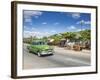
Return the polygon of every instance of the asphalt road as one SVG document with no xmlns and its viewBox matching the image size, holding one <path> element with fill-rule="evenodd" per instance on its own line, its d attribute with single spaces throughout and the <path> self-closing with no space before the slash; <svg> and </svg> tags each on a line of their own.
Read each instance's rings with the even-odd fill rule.
<svg viewBox="0 0 100 80">
<path fill-rule="evenodd" d="M 27 44 L 24 44 L 23 47 L 23 69 L 29 69 L 44 68 L 50 68 L 65 67 L 73 67 L 86 66 L 90 66 L 91 61 L 90 58 L 90 54 L 91 56 L 90 51 L 85 51 L 85 50 L 80 52 L 79 50 L 79 52 L 77 51 L 67 50 L 63 48 L 58 47 L 54 47 L 54 51 L 55 51 L 54 55 L 51 56 L 39 57 L 36 55 L 28 52 L 27 47 L 26 49 Z"/>
</svg>

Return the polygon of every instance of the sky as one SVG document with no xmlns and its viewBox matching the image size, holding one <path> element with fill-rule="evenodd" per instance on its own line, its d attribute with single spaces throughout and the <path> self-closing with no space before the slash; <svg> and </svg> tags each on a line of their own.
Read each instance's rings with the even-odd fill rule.
<svg viewBox="0 0 100 80">
<path fill-rule="evenodd" d="M 45 11 L 41 11 L 27 10 L 23 10 L 23 28 L 24 34 L 23 34 L 25 38 L 32 36 L 34 37 L 35 36 L 39 38 L 41 38 L 45 36 L 49 36 L 55 34 L 67 32 L 75 32 L 87 29 L 90 29 L 91 27 L 91 14 L 89 13 L 85 13 L 69 12 L 59 12 Z"/>
</svg>

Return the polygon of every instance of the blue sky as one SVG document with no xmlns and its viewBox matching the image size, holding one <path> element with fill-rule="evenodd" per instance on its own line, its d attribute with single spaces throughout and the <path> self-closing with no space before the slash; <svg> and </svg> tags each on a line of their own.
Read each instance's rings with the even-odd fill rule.
<svg viewBox="0 0 100 80">
<path fill-rule="evenodd" d="M 28 10 L 24 10 L 23 13 L 23 25 L 24 33 L 24 37 L 28 37 L 32 36 L 35 37 L 33 36 L 40 37 L 49 36 L 54 34 L 66 32 L 74 32 L 81 31 L 81 29 L 83 30 L 92 28 L 91 27 L 91 14 L 87 13 L 83 13 L 69 12 L 58 12 L 44 11 L 40 11 Z M 82 26 L 81 24 L 82 22 Z"/>
</svg>

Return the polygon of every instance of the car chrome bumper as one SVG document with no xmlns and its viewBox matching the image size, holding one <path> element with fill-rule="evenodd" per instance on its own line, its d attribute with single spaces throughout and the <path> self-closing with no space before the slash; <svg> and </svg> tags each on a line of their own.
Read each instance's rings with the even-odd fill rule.
<svg viewBox="0 0 100 80">
<path fill-rule="evenodd" d="M 41 55 L 46 55 L 53 54 L 53 52 L 42 52 Z"/>
</svg>

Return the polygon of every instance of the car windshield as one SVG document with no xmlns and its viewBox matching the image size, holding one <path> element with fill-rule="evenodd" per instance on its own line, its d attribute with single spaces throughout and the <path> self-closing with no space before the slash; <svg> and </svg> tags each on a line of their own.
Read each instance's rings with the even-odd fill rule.
<svg viewBox="0 0 100 80">
<path fill-rule="evenodd" d="M 33 42 L 32 45 L 46 45 L 46 43 L 44 42 Z"/>
</svg>

